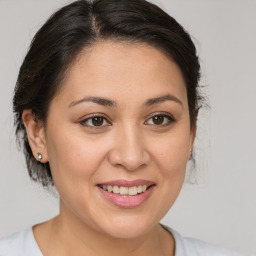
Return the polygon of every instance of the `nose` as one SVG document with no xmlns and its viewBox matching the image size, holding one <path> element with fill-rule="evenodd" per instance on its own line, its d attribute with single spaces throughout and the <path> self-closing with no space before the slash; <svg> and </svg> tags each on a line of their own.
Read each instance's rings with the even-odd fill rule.
<svg viewBox="0 0 256 256">
<path fill-rule="evenodd" d="M 144 166 L 148 164 L 150 160 L 150 155 L 146 149 L 143 137 L 138 128 L 129 126 L 124 129 L 119 129 L 113 139 L 113 147 L 109 153 L 108 157 L 109 161 L 112 165 L 125 168 L 126 170 L 133 171 L 137 170 L 139 167 Z"/>
</svg>

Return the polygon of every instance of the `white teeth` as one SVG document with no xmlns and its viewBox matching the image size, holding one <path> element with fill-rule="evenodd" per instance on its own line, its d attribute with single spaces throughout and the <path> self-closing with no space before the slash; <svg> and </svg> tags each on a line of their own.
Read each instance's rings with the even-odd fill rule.
<svg viewBox="0 0 256 256">
<path fill-rule="evenodd" d="M 106 191 L 111 192 L 116 194 L 125 195 L 133 196 L 144 192 L 147 190 L 148 186 L 149 185 L 142 185 L 130 187 L 122 187 L 124 186 L 118 187 L 120 186 L 103 185 L 102 188 Z"/>
<path fill-rule="evenodd" d="M 113 193 L 118 194 L 119 194 L 119 192 L 120 190 L 118 186 L 113 186 Z"/>
<path fill-rule="evenodd" d="M 129 187 L 129 195 L 132 195 L 130 196 L 135 195 L 137 194 L 137 187 L 135 186 L 133 187 Z"/>
<path fill-rule="evenodd" d="M 143 191 L 142 185 L 139 185 L 137 189 L 137 193 L 142 193 Z"/>
<path fill-rule="evenodd" d="M 127 187 L 120 187 L 120 193 L 121 195 L 125 195 L 129 194 L 129 188 Z"/>
</svg>

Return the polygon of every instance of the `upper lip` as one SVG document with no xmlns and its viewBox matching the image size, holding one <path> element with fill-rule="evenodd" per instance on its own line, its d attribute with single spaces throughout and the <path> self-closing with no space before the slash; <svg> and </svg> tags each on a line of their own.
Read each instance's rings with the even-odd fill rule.
<svg viewBox="0 0 256 256">
<path fill-rule="evenodd" d="M 142 185 L 148 185 L 148 186 L 156 184 L 154 182 L 147 180 L 140 179 L 132 180 L 126 180 L 120 179 L 118 180 L 113 180 L 100 183 L 97 185 L 107 185 L 123 187 L 130 187 Z"/>
</svg>

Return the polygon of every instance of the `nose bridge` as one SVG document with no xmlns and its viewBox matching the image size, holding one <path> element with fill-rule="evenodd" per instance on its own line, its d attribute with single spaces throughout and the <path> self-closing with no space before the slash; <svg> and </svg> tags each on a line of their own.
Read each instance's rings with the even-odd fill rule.
<svg viewBox="0 0 256 256">
<path fill-rule="evenodd" d="M 128 170 L 135 170 L 139 167 L 147 163 L 149 159 L 149 156 L 147 152 L 140 127 L 137 125 L 132 123 L 128 124 L 124 125 L 120 125 L 117 130 L 116 135 L 114 146 L 112 153 L 112 163 L 116 165 L 121 165 Z"/>
<path fill-rule="evenodd" d="M 134 160 L 139 158 L 143 150 L 143 148 L 142 137 L 138 128 L 134 125 L 128 125 L 128 126 L 123 129 L 122 128 L 123 133 L 121 145 L 123 144 L 122 148 L 122 152 L 126 158 L 130 159 L 130 160 L 134 159 Z"/>
</svg>

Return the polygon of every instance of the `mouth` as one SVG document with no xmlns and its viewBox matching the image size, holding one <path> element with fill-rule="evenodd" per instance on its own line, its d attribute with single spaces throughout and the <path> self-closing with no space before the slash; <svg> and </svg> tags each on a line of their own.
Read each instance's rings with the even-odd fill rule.
<svg viewBox="0 0 256 256">
<path fill-rule="evenodd" d="M 147 185 L 146 184 L 135 186 L 130 187 L 124 186 L 110 185 L 106 185 L 98 184 L 97 186 L 106 191 L 117 195 L 124 196 L 135 196 L 139 194 L 143 193 L 151 187 L 156 185 L 155 184 Z"/>
<path fill-rule="evenodd" d="M 153 191 L 156 186 L 156 184 L 152 182 L 144 180 L 127 181 L 125 180 L 117 180 L 115 181 L 111 181 L 100 184 L 97 184 L 98 189 L 106 200 L 111 203 L 120 208 L 134 208 L 139 206 L 146 202 L 153 192 Z"/>
</svg>

